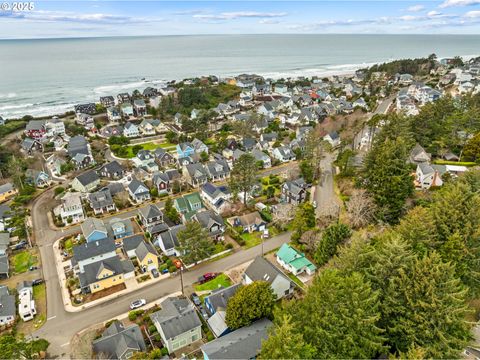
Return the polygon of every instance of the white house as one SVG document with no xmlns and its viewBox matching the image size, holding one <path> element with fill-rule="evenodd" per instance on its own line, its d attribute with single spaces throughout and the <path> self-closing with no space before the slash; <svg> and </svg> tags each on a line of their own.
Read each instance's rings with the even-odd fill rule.
<svg viewBox="0 0 480 360">
<path fill-rule="evenodd" d="M 33 298 L 33 290 L 32 283 L 23 281 L 17 287 L 19 302 L 18 308 L 18 312 L 20 316 L 23 321 L 29 321 L 33 319 L 36 314 L 35 302 Z"/>
<path fill-rule="evenodd" d="M 138 127 L 134 124 L 130 122 L 127 122 L 124 127 L 123 132 L 123 134 L 124 136 L 129 138 L 138 137 L 140 136 L 140 132 Z"/>
<path fill-rule="evenodd" d="M 272 153 L 273 157 L 277 159 L 282 162 L 286 162 L 291 161 L 296 159 L 295 153 L 292 150 L 289 146 L 281 146 L 273 149 Z"/>
<path fill-rule="evenodd" d="M 63 223 L 78 223 L 84 221 L 85 217 L 82 205 L 80 194 L 76 193 L 67 193 L 62 199 L 62 203 L 54 209 L 54 213 L 56 216 L 60 216 Z"/>
</svg>

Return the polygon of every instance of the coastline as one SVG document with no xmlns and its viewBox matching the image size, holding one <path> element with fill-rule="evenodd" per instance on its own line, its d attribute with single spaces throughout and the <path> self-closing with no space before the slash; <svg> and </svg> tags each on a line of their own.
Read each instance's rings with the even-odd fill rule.
<svg viewBox="0 0 480 360">
<path fill-rule="evenodd" d="M 234 73 L 228 72 L 216 74 L 192 74 L 192 76 L 187 78 L 157 79 L 149 79 L 143 80 L 139 79 L 125 80 L 116 84 L 104 85 L 96 86 L 91 89 L 90 94 L 84 94 L 79 97 L 78 101 L 67 101 L 64 103 L 55 103 L 55 99 L 44 103 L 8 104 L 9 99 L 12 103 L 17 96 L 15 92 L 0 93 L 0 116 L 8 120 L 16 120 L 20 119 L 24 116 L 29 115 L 36 119 L 42 119 L 54 116 L 62 118 L 71 115 L 74 106 L 78 104 L 90 102 L 98 103 L 99 97 L 110 95 L 114 96 L 121 92 L 130 92 L 134 90 L 138 90 L 142 91 L 149 86 L 154 87 L 167 84 L 172 81 L 181 81 L 198 77 L 213 75 L 221 78 L 219 79 L 238 76 L 241 72 Z M 354 64 L 343 64 L 329 65 L 323 64 L 317 67 L 312 67 L 289 69 L 281 71 L 263 72 L 265 71 L 247 71 L 247 73 L 254 73 L 266 78 L 270 78 L 276 80 L 283 78 L 287 79 L 310 78 L 315 77 L 352 76 L 357 70 L 370 67 L 374 65 L 396 60 L 400 60 L 403 58 L 393 58 L 374 62 Z M 467 61 L 479 55 L 458 55 Z M 16 109 L 25 109 L 23 112 Z M 35 110 L 26 110 L 32 108 Z"/>
</svg>

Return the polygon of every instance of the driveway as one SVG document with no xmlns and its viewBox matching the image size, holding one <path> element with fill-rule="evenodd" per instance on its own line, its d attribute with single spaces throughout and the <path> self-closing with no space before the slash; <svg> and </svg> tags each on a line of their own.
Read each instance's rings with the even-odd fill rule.
<svg viewBox="0 0 480 360">
<path fill-rule="evenodd" d="M 334 173 L 332 164 L 336 156 L 336 153 L 327 153 L 321 162 L 321 178 L 315 189 L 314 198 L 317 204 L 316 213 L 317 218 L 324 216 L 335 216 L 338 212 L 340 208 L 340 203 L 334 191 L 334 181 L 333 179 Z"/>
</svg>

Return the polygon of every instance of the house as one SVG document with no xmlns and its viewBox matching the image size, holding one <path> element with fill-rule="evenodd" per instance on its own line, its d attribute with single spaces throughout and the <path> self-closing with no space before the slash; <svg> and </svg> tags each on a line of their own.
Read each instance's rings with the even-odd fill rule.
<svg viewBox="0 0 480 360">
<path fill-rule="evenodd" d="M 158 148 L 153 151 L 154 158 L 155 156 L 155 161 L 158 165 L 160 167 L 167 167 L 167 166 L 175 164 L 176 160 L 171 154 L 164 149 L 162 148 Z"/>
<path fill-rule="evenodd" d="M 155 128 L 149 120 L 145 119 L 140 123 L 139 127 L 140 133 L 141 131 L 142 136 L 151 136 L 156 134 Z"/>
<path fill-rule="evenodd" d="M 13 325 L 15 321 L 16 315 L 16 301 L 15 296 L 10 294 L 7 286 L 0 285 L 0 328 Z"/>
<path fill-rule="evenodd" d="M 155 245 L 159 247 L 166 256 L 178 256 L 182 254 L 176 249 L 179 245 L 177 237 L 178 232 L 185 229 L 185 225 L 181 224 L 182 225 L 177 225 L 170 228 L 166 231 L 161 233 L 157 236 L 155 241 Z"/>
<path fill-rule="evenodd" d="M 116 249 L 116 245 L 114 239 L 108 239 L 101 241 L 97 241 L 84 243 L 73 247 L 73 254 L 72 263 L 74 266 L 74 272 L 80 273 L 85 271 L 85 266 L 96 262 L 104 259 L 108 259 L 117 256 Z"/>
<path fill-rule="evenodd" d="M 208 180 L 208 172 L 206 167 L 200 163 L 195 163 L 193 164 L 188 164 L 183 167 L 183 174 L 187 183 L 193 187 L 198 187 L 203 184 L 205 184 Z"/>
<path fill-rule="evenodd" d="M 8 250 L 10 242 L 10 236 L 8 232 L 0 232 L 0 255 L 7 255 Z"/>
<path fill-rule="evenodd" d="M 215 240 L 213 241 L 218 241 L 223 240 L 223 234 L 225 231 L 225 226 L 224 221 L 222 217 L 211 210 L 203 210 L 198 212 L 193 215 L 192 219 L 200 223 L 204 229 L 206 229 L 209 236 Z"/>
<path fill-rule="evenodd" d="M 260 140 L 264 142 L 271 143 L 273 144 L 274 142 L 278 141 L 278 133 L 274 132 L 269 133 L 261 134 L 260 139 Z"/>
<path fill-rule="evenodd" d="M 249 151 L 253 150 L 256 145 L 256 140 L 251 138 L 243 138 L 241 142 L 242 147 L 245 151 Z"/>
<path fill-rule="evenodd" d="M 139 220 L 142 225 L 146 231 L 152 233 L 152 230 L 159 225 L 164 223 L 164 214 L 156 204 L 150 204 L 144 207 L 143 207 L 138 210 Z"/>
<path fill-rule="evenodd" d="M 25 182 L 28 184 L 38 188 L 42 188 L 47 187 L 51 184 L 51 180 L 50 177 L 47 172 L 43 171 L 40 171 L 32 169 L 27 169 L 26 173 L 25 174 Z"/>
<path fill-rule="evenodd" d="M 178 170 L 174 169 L 170 169 L 163 172 L 158 172 L 154 174 L 152 179 L 153 183 L 156 187 L 159 193 L 159 194 L 166 193 L 171 193 L 173 184 L 176 181 L 180 181 L 181 175 Z"/>
<path fill-rule="evenodd" d="M 208 175 L 208 176 L 211 180 L 212 181 L 218 181 L 227 179 L 230 175 L 230 169 L 226 161 L 224 160 L 218 160 L 214 161 L 210 161 L 206 163 L 206 168 Z"/>
<path fill-rule="evenodd" d="M 129 258 L 136 258 L 141 269 L 145 272 L 147 271 L 158 270 L 159 263 L 158 258 L 158 254 L 155 248 L 149 241 L 145 241 L 143 235 L 135 235 L 125 238 L 123 241 L 123 248 L 125 252 Z"/>
<path fill-rule="evenodd" d="M 28 281 L 22 281 L 17 285 L 18 301 L 19 299 L 18 308 L 18 312 L 21 319 L 26 322 L 27 321 L 33 320 L 33 319 L 37 312 L 36 311 L 35 301 L 33 297 L 33 289 L 32 282 Z"/>
<path fill-rule="evenodd" d="M 217 310 L 221 309 L 225 310 L 227 307 L 228 300 L 235 295 L 237 291 L 241 286 L 241 284 L 235 284 L 225 288 L 222 287 L 212 291 L 212 293 L 204 298 L 205 307 L 210 316 L 214 315 L 217 311 Z"/>
<path fill-rule="evenodd" d="M 176 145 L 176 149 L 178 156 L 178 158 L 183 158 L 188 157 L 194 154 L 195 150 L 191 143 L 187 142 L 184 142 Z"/>
<path fill-rule="evenodd" d="M 108 232 L 104 222 L 100 219 L 88 217 L 81 225 L 82 233 L 87 242 L 87 243 L 92 242 L 96 242 L 102 240 L 108 239 Z"/>
<path fill-rule="evenodd" d="M 117 95 L 117 100 L 119 104 L 126 103 L 131 101 L 131 98 L 129 94 L 127 93 L 121 93 Z"/>
<path fill-rule="evenodd" d="M 126 175 L 126 171 L 122 166 L 120 163 L 115 160 L 106 164 L 100 168 L 99 172 L 100 176 L 114 180 L 117 180 L 122 178 Z"/>
<path fill-rule="evenodd" d="M 158 166 L 156 162 L 155 161 L 154 155 L 148 150 L 140 150 L 137 154 L 135 158 L 133 158 L 133 161 L 136 167 L 144 169 L 146 171 L 152 173 L 150 172 L 158 171 Z"/>
<path fill-rule="evenodd" d="M 133 235 L 133 230 L 132 221 L 129 219 L 112 218 L 105 221 L 105 226 L 107 230 L 108 237 L 117 240 Z"/>
<path fill-rule="evenodd" d="M 73 224 L 81 222 L 85 219 L 80 194 L 76 193 L 66 193 L 61 200 L 62 203 L 54 209 L 54 215 L 58 217 L 59 216 L 64 224 Z"/>
<path fill-rule="evenodd" d="M 0 207 L 0 232 L 7 231 L 9 231 L 8 227 L 8 223 L 12 217 L 12 211 L 9 205 L 7 204 L 1 204 Z"/>
<path fill-rule="evenodd" d="M 109 138 L 113 136 L 122 136 L 123 134 L 123 127 L 120 125 L 109 125 L 102 127 L 100 130 L 100 136 L 104 137 L 105 138 Z"/>
<path fill-rule="evenodd" d="M 129 260 L 121 260 L 117 254 L 116 256 L 111 257 L 84 265 L 84 271 L 79 273 L 78 276 L 81 288 L 83 293 L 95 293 L 124 283 L 126 278 L 132 278 L 134 275 L 134 264 Z"/>
<path fill-rule="evenodd" d="M 107 117 L 110 123 L 116 123 L 120 121 L 121 119 L 121 114 L 118 108 L 114 106 L 112 106 L 107 108 Z"/>
<path fill-rule="evenodd" d="M 410 162 L 413 164 L 428 163 L 431 161 L 431 154 L 426 152 L 423 147 L 419 144 L 417 143 L 414 148 L 410 151 L 410 157 L 409 155 Z"/>
<path fill-rule="evenodd" d="M 227 220 L 232 226 L 237 227 L 242 227 L 243 231 L 249 233 L 257 231 L 265 231 L 267 223 L 260 215 L 258 211 L 254 211 L 254 212 L 246 214 L 241 216 L 237 216 L 230 218 Z"/>
<path fill-rule="evenodd" d="M 111 107 L 115 105 L 115 100 L 113 96 L 104 96 L 99 98 L 100 102 L 100 103 L 103 107 L 107 108 Z"/>
<path fill-rule="evenodd" d="M 95 127 L 94 118 L 90 114 L 82 113 L 77 113 L 76 116 L 75 122 L 83 127 L 88 130 L 92 129 Z"/>
<path fill-rule="evenodd" d="M 162 309 L 150 315 L 150 317 L 158 331 L 161 337 L 163 343 L 170 353 L 172 353 L 201 339 L 202 337 L 201 328 L 202 324 L 192 303 L 187 299 L 183 298 L 169 297 L 160 304 Z"/>
<path fill-rule="evenodd" d="M 9 276 L 9 266 L 8 255 L 0 255 L 0 278 L 8 278 Z"/>
<path fill-rule="evenodd" d="M 273 325 L 271 321 L 265 318 L 264 319 L 258 320 L 247 326 L 238 329 L 201 346 L 201 348 L 204 360 L 244 359 L 255 359 L 260 352 L 263 343 L 268 337 L 269 328 Z"/>
<path fill-rule="evenodd" d="M 292 161 L 296 159 L 296 155 L 295 154 L 289 146 L 284 145 L 277 148 L 274 148 L 272 152 L 273 157 L 282 162 L 285 162 Z"/>
<path fill-rule="evenodd" d="M 123 135 L 128 138 L 138 137 L 140 136 L 140 132 L 138 127 L 134 124 L 130 122 L 126 122 L 123 129 Z"/>
<path fill-rule="evenodd" d="M 194 149 L 194 152 L 198 154 L 200 154 L 204 152 L 208 154 L 209 148 L 208 150 L 208 146 L 204 144 L 201 140 L 194 138 L 196 139 L 192 140 L 191 145 Z"/>
<path fill-rule="evenodd" d="M 46 121 L 45 125 L 47 133 L 46 135 L 49 137 L 60 136 L 64 137 L 66 135 L 65 126 L 64 122 L 57 117 L 52 117 L 51 119 Z"/>
<path fill-rule="evenodd" d="M 430 165 L 427 163 L 419 163 L 416 170 L 415 177 L 415 184 L 417 188 L 425 189 L 429 189 L 433 186 L 438 187 L 443 185 L 443 181 L 441 177 L 443 173 L 441 168 L 435 165 Z"/>
<path fill-rule="evenodd" d="M 281 191 L 281 200 L 291 204 L 298 205 L 306 201 L 307 195 L 307 185 L 302 177 L 295 180 L 285 182 L 282 186 Z"/>
<path fill-rule="evenodd" d="M 79 104 L 74 106 L 74 110 L 76 114 L 81 113 L 92 115 L 94 115 L 96 112 L 96 107 L 95 103 L 86 103 L 84 104 Z"/>
<path fill-rule="evenodd" d="M 254 259 L 254 260 L 246 269 L 243 275 L 243 283 L 246 285 L 250 284 L 256 281 L 265 281 L 269 283 L 277 299 L 280 299 L 293 293 L 294 285 L 292 281 L 276 267 L 263 257 L 259 256 Z"/>
<path fill-rule="evenodd" d="M 271 157 L 264 153 L 264 152 L 257 149 L 253 149 L 251 152 L 251 154 L 255 159 L 257 163 L 262 163 L 262 166 L 264 169 L 269 168 L 272 166 L 271 161 Z"/>
<path fill-rule="evenodd" d="M 27 124 L 25 130 L 25 135 L 30 138 L 37 140 L 41 139 L 45 136 L 46 132 L 45 120 L 30 120 Z"/>
<path fill-rule="evenodd" d="M 96 188 L 100 183 L 100 178 L 94 170 L 89 170 L 76 177 L 71 184 L 71 188 L 79 192 L 86 193 L 90 192 Z"/>
<path fill-rule="evenodd" d="M 107 213 L 112 211 L 116 211 L 117 209 L 110 191 L 108 188 L 100 190 L 94 193 L 88 194 L 88 201 L 90 206 L 93 210 L 95 215 Z"/>
<path fill-rule="evenodd" d="M 200 195 L 207 205 L 210 208 L 217 214 L 221 214 L 229 205 L 228 201 L 232 199 L 232 194 L 227 186 L 216 186 L 208 182 L 201 186 Z"/>
<path fill-rule="evenodd" d="M 90 146 L 84 136 L 79 135 L 71 138 L 68 143 L 67 149 L 68 155 L 74 163 L 77 169 L 82 168 L 94 163 L 93 157 L 91 153 Z"/>
<path fill-rule="evenodd" d="M 9 183 L 5 183 L 7 184 L 0 185 L 0 203 L 1 203 L 8 200 L 16 195 L 18 192 L 13 185 L 14 184 Z"/>
<path fill-rule="evenodd" d="M 326 141 L 331 144 L 332 147 L 338 146 L 340 143 L 340 138 L 337 132 L 336 131 L 332 131 L 324 136 L 322 140 Z"/>
<path fill-rule="evenodd" d="M 301 274 L 305 272 L 308 275 L 313 275 L 316 270 L 316 266 L 306 258 L 304 254 L 298 251 L 285 242 L 277 252 L 275 256 L 278 263 L 285 269 L 295 275 Z"/>
<path fill-rule="evenodd" d="M 42 152 L 44 151 L 44 147 L 41 141 L 34 139 L 30 138 L 26 138 L 22 141 L 21 145 L 21 149 L 29 156 L 30 156 L 36 152 Z"/>
<path fill-rule="evenodd" d="M 125 360 L 131 358 L 134 353 L 147 351 L 147 348 L 140 327 L 136 324 L 125 327 L 120 321 L 116 320 L 105 329 L 100 338 L 95 339 L 92 344 L 94 353 L 100 358 L 105 359 L 112 359 Z"/>
<path fill-rule="evenodd" d="M 227 334 L 231 331 L 226 323 L 226 310 L 222 308 L 221 308 L 208 318 L 207 322 L 213 334 L 216 338 L 218 338 Z"/>
<path fill-rule="evenodd" d="M 120 109 L 124 117 L 124 118 L 129 119 L 129 118 L 134 116 L 134 109 L 131 103 L 123 103 L 120 105 Z"/>
<path fill-rule="evenodd" d="M 132 200 L 136 203 L 141 203 L 145 201 L 149 201 L 151 198 L 150 191 L 148 187 L 142 182 L 138 180 L 134 177 L 131 182 L 128 184 L 127 189 L 130 196 Z"/>
<path fill-rule="evenodd" d="M 133 102 L 133 106 L 134 112 L 136 117 L 140 117 L 145 115 L 147 112 L 147 108 L 144 100 L 142 99 L 135 99 Z"/>
<path fill-rule="evenodd" d="M 182 216 L 186 220 L 190 220 L 193 215 L 198 211 L 204 208 L 203 201 L 202 203 L 201 197 L 198 192 L 192 192 L 194 193 L 187 194 L 174 200 L 174 205 L 176 209 Z"/>
</svg>

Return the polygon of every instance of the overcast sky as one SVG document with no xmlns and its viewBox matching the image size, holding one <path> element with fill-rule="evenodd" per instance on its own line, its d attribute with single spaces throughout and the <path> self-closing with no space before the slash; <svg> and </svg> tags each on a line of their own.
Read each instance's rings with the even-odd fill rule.
<svg viewBox="0 0 480 360">
<path fill-rule="evenodd" d="M 220 34 L 310 33 L 397 34 L 480 34 L 480 0 L 405 1 L 336 1 L 221 1 L 217 2 L 191 1 L 34 1 L 34 11 L 15 12 L 0 10 L 0 38 L 4 39 L 149 35 Z M 12 0 L 7 0 L 6 4 L 11 4 Z"/>
</svg>

